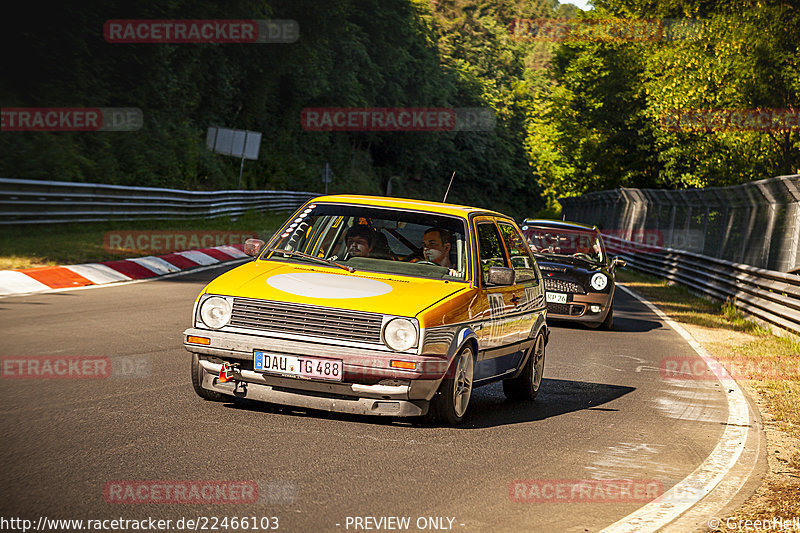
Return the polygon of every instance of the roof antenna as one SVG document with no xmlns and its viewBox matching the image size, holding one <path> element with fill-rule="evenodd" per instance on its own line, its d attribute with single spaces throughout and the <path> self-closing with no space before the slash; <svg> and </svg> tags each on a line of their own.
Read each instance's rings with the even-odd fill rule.
<svg viewBox="0 0 800 533">
<path fill-rule="evenodd" d="M 449 183 L 446 192 L 442 201 L 442 203 L 446 203 L 446 200 L 454 178 L 456 172 L 454 171 L 452 175 Z"/>
</svg>

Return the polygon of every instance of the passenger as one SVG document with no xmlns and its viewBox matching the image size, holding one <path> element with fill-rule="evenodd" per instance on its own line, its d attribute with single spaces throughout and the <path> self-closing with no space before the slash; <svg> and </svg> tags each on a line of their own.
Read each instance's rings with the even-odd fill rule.
<svg viewBox="0 0 800 533">
<path fill-rule="evenodd" d="M 430 261 L 442 266 L 452 269 L 452 264 L 450 260 L 451 241 L 452 237 L 449 231 L 439 228 L 430 228 L 425 233 L 423 237 L 423 260 Z"/>
<path fill-rule="evenodd" d="M 360 224 L 350 227 L 346 232 L 345 237 L 347 252 L 350 257 L 369 257 L 375 244 L 376 236 L 375 231 L 366 225 Z"/>
</svg>

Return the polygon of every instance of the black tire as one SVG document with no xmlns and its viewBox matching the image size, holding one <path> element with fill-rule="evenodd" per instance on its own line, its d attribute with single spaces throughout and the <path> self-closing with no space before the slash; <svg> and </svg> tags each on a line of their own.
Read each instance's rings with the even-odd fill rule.
<svg viewBox="0 0 800 533">
<path fill-rule="evenodd" d="M 448 372 L 430 403 L 429 417 L 437 422 L 453 426 L 458 425 L 463 419 L 467 411 L 472 390 L 475 360 L 472 345 L 466 345 L 454 359 Z"/>
<path fill-rule="evenodd" d="M 606 317 L 600 324 L 599 327 L 601 330 L 605 330 L 607 331 L 612 330 L 613 326 L 613 301 L 612 301 Z"/>
<path fill-rule="evenodd" d="M 531 352 L 525 365 L 519 376 L 509 379 L 503 380 L 503 392 L 509 400 L 526 401 L 535 399 L 540 389 L 543 373 L 545 361 L 545 341 L 543 333 L 539 333 L 531 349 Z"/>
<path fill-rule="evenodd" d="M 213 401 L 226 401 L 226 395 L 215 391 L 210 391 L 202 387 L 203 373 L 205 372 L 199 364 L 199 355 L 195 353 L 192 354 L 191 371 L 191 376 L 193 388 L 197 395 L 206 400 Z"/>
</svg>

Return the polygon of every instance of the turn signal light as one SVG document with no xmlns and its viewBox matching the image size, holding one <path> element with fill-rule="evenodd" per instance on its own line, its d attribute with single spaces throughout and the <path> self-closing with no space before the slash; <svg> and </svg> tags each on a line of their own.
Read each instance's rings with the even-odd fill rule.
<svg viewBox="0 0 800 533">
<path fill-rule="evenodd" d="M 210 345 L 211 341 L 210 338 L 201 337 L 197 336 L 188 336 L 187 342 L 189 343 L 205 345 Z"/>
<path fill-rule="evenodd" d="M 395 360 L 390 361 L 390 365 L 392 368 L 396 368 L 408 370 L 416 370 L 417 363 L 413 362 Z"/>
</svg>

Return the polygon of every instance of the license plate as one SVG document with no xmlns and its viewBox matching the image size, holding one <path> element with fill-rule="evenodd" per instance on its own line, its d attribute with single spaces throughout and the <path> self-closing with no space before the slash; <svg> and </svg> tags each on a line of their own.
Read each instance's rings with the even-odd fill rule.
<svg viewBox="0 0 800 533">
<path fill-rule="evenodd" d="M 298 357 L 264 352 L 255 350 L 254 355 L 254 370 L 267 373 L 307 378 L 342 381 L 343 365 L 341 360 L 327 359 L 308 357 Z"/>
<path fill-rule="evenodd" d="M 567 295 L 562 293 L 546 292 L 546 301 L 554 303 L 560 303 L 567 304 Z"/>
</svg>

